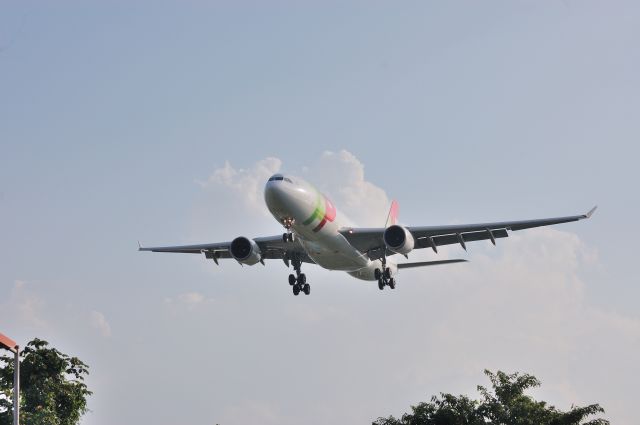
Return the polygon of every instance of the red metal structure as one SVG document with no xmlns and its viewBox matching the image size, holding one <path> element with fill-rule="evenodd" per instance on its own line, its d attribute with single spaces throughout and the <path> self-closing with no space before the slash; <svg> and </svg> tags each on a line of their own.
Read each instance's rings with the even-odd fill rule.
<svg viewBox="0 0 640 425">
<path fill-rule="evenodd" d="M 14 386 L 13 419 L 13 425 L 19 425 L 19 369 L 20 365 L 19 352 L 19 346 L 15 341 L 1 333 L 0 334 L 0 347 L 8 350 L 14 353 L 15 362 L 14 363 Z"/>
<path fill-rule="evenodd" d="M 0 347 L 7 349 L 15 353 L 17 351 L 18 347 L 17 343 L 8 337 L 1 333 L 0 334 Z"/>
</svg>

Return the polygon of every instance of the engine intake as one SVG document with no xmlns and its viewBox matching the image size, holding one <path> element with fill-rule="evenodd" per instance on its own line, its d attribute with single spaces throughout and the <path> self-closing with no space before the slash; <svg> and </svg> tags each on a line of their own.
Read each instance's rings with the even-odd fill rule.
<svg viewBox="0 0 640 425">
<path fill-rule="evenodd" d="M 412 235 L 405 227 L 398 225 L 392 225 L 386 229 L 383 235 L 384 242 L 388 249 L 396 253 L 405 255 L 412 251 L 415 245 L 414 239 Z"/>
<path fill-rule="evenodd" d="M 230 243 L 230 253 L 232 257 L 240 263 L 249 265 L 253 265 L 260 261 L 262 256 L 261 252 L 257 244 L 254 240 L 243 237 L 237 237 Z"/>
</svg>

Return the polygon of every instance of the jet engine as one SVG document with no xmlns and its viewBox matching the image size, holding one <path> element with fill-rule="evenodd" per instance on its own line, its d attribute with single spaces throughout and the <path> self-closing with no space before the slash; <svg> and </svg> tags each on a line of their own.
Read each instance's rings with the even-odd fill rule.
<svg viewBox="0 0 640 425">
<path fill-rule="evenodd" d="M 386 229 L 383 235 L 384 242 L 388 249 L 396 253 L 405 255 L 414 249 L 415 242 L 413 236 L 405 227 L 398 225 L 392 225 Z"/>
<path fill-rule="evenodd" d="M 253 265 L 260 261 L 262 256 L 260 249 L 254 240 L 243 237 L 237 237 L 230 243 L 230 253 L 232 257 L 242 264 Z"/>
</svg>

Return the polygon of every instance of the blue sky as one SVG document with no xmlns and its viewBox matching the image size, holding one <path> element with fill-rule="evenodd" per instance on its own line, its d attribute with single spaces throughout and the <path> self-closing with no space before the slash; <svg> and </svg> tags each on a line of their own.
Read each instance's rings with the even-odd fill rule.
<svg viewBox="0 0 640 425">
<path fill-rule="evenodd" d="M 631 423 L 633 382 L 640 353 L 639 285 L 635 266 L 634 220 L 640 213 L 636 186 L 640 103 L 639 5 L 635 2 L 569 1 L 550 2 L 335 2 L 331 3 L 117 2 L 0 3 L 0 235 L 0 315 L 1 331 L 22 342 L 38 335 L 91 364 L 92 410 L 82 424 L 136 423 L 143 420 L 165 425 L 186 417 L 190 423 L 354 423 L 401 411 L 439 391 L 473 392 L 485 367 L 532 372 L 543 380 L 542 395 L 564 409 L 572 403 L 601 402 L 615 423 Z M 198 256 L 164 256 L 136 252 L 136 239 L 149 244 L 211 241 L 280 233 L 261 201 L 262 182 L 274 169 L 300 175 L 322 187 L 342 211 L 369 224 L 384 221 L 388 199 L 398 199 L 403 223 L 424 225 L 552 216 L 585 212 L 596 203 L 601 207 L 591 221 L 520 233 L 492 250 L 483 244 L 471 245 L 465 266 L 406 272 L 394 293 L 384 293 L 341 274 L 310 267 L 305 271 L 315 285 L 313 296 L 302 299 L 291 297 L 283 264 L 241 268 L 230 262 L 218 269 Z M 177 341 L 180 348 L 170 350 L 165 340 Z M 453 247 L 446 255 L 466 255 Z M 422 251 L 411 258 L 432 258 Z M 360 194 L 356 204 L 347 194 Z"/>
</svg>

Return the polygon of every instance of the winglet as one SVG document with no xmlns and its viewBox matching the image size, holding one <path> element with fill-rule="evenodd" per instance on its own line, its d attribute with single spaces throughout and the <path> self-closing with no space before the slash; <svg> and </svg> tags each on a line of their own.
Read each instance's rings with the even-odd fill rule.
<svg viewBox="0 0 640 425">
<path fill-rule="evenodd" d="M 593 207 L 590 211 L 586 213 L 585 217 L 588 218 L 590 218 L 596 210 L 597 209 L 597 205 Z"/>
</svg>

